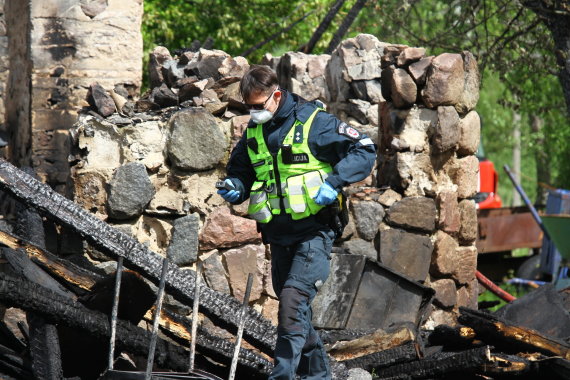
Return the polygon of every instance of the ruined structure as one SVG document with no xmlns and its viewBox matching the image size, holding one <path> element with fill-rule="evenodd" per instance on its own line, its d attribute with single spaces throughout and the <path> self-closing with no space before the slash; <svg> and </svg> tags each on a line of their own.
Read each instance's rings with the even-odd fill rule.
<svg viewBox="0 0 570 380">
<path fill-rule="evenodd" d="M 265 63 L 277 70 L 281 85 L 298 92 L 309 100 L 320 99 L 337 115 L 370 136 L 379 147 L 378 168 L 364 181 L 348 188 L 351 221 L 337 245 L 347 253 L 365 256 L 435 290 L 435 307 L 431 315 L 434 324 L 454 324 L 458 306 L 476 307 L 478 289 L 475 277 L 477 254 L 474 244 L 476 233 L 475 203 L 468 199 L 476 193 L 478 162 L 474 155 L 479 139 L 479 118 L 473 109 L 477 100 L 479 79 L 476 64 L 470 52 L 427 57 L 424 49 L 384 43 L 369 35 L 361 35 L 343 42 L 332 55 L 310 56 L 300 53 L 288 53 L 279 58 L 265 57 Z M 232 57 L 221 51 L 203 49 L 173 58 L 165 48 L 157 48 L 151 55 L 150 76 L 153 90 L 133 107 L 127 103 L 112 101 L 110 95 L 101 94 L 99 104 L 112 104 L 103 108 L 108 118 L 83 115 L 74 129 L 76 152 L 72 169 L 76 202 L 170 259 L 181 267 L 192 267 L 197 260 L 204 262 L 205 282 L 214 290 L 242 297 L 248 271 L 257 274 L 250 300 L 268 319 L 276 320 L 277 302 L 271 286 L 268 248 L 262 244 L 253 221 L 245 218 L 246 205 L 228 206 L 215 192 L 214 183 L 224 176 L 224 167 L 232 147 L 242 134 L 249 117 L 241 105 L 237 90 L 239 78 L 250 67 L 242 57 Z M 339 290 L 328 284 L 339 284 L 333 272 L 324 288 L 333 294 Z M 90 248 L 89 256 L 106 268 L 105 258 Z M 330 316 L 334 304 L 322 306 L 317 298 L 317 310 Z M 111 114 L 116 106 L 120 113 Z"/>
<path fill-rule="evenodd" d="M 68 129 L 76 122 L 79 110 L 87 105 L 86 97 L 88 86 L 95 81 L 110 88 L 122 83 L 134 92 L 140 87 L 142 75 L 142 38 L 140 31 L 142 12 L 142 0 L 115 1 L 111 0 L 74 0 L 20 1 L 4 0 L 0 2 L 3 9 L 0 32 L 0 118 L 5 121 L 4 128 L 9 134 L 9 148 L 5 154 L 11 161 L 21 166 L 33 166 L 42 179 L 62 192 L 69 175 L 68 154 Z"/>
</svg>

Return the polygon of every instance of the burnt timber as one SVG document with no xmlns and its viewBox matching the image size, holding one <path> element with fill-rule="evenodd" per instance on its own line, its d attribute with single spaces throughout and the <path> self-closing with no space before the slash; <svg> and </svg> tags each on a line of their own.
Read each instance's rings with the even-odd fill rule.
<svg viewBox="0 0 570 380">
<path fill-rule="evenodd" d="M 127 265 L 144 275 L 157 284 L 159 280 L 162 266 L 162 257 L 129 236 L 111 227 L 74 203 L 31 176 L 21 171 L 5 160 L 0 158 L 0 187 L 21 202 L 36 209 L 52 220 L 75 231 L 95 247 L 115 258 L 123 257 Z M 234 331 L 239 322 L 237 310 L 241 307 L 239 301 L 228 295 L 220 293 L 208 288 L 204 288 L 201 297 L 201 305 L 208 316 L 217 321 L 233 326 Z M 266 353 L 271 353 L 276 340 L 276 328 L 256 311 L 248 307 L 246 315 L 244 335 L 251 339 L 251 343 Z M 195 273 L 188 271 L 182 271 L 175 265 L 170 262 L 166 277 L 166 285 L 170 294 L 180 301 L 192 303 L 195 281 Z"/>
<path fill-rule="evenodd" d="M 52 323 L 61 324 L 81 330 L 103 340 L 108 340 L 110 336 L 110 325 L 108 315 L 97 311 L 91 310 L 80 304 L 49 290 L 21 278 L 15 278 L 9 275 L 4 275 L 0 280 L 0 302 L 18 307 L 28 312 L 36 313 Z M 119 319 L 117 329 L 117 347 L 142 356 L 147 354 L 151 336 L 150 332 Z M 188 362 L 188 352 L 181 346 L 158 338 L 155 360 L 157 364 L 174 370 L 182 371 L 187 370 Z M 233 353 L 233 345 L 222 339 L 201 332 L 197 339 L 197 346 L 211 353 L 217 354 L 217 359 L 224 358 L 230 358 Z M 272 367 L 270 362 L 247 350 L 241 348 L 240 355 L 240 364 L 251 369 L 255 373 L 268 373 Z"/>
</svg>

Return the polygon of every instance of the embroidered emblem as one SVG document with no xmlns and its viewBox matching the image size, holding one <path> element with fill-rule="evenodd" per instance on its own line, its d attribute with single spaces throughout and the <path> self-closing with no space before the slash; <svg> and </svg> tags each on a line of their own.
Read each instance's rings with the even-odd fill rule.
<svg viewBox="0 0 570 380">
<path fill-rule="evenodd" d="M 338 134 L 346 136 L 354 140 L 358 140 L 362 137 L 359 131 L 343 122 L 342 122 L 338 125 L 337 130 Z"/>
</svg>

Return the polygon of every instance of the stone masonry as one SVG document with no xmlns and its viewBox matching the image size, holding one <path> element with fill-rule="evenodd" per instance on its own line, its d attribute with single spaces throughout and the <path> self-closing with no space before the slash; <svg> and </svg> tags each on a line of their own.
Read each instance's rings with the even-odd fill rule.
<svg viewBox="0 0 570 380">
<path fill-rule="evenodd" d="M 435 289 L 436 293 L 431 319 L 434 324 L 453 323 L 457 306 L 477 307 L 476 261 L 476 209 L 472 197 L 476 191 L 478 165 L 474 154 L 479 138 L 479 117 L 473 109 L 477 101 L 479 78 L 475 61 L 470 53 L 427 56 L 424 49 L 384 43 L 369 34 L 345 40 L 331 55 L 312 56 L 299 53 L 287 53 L 281 57 L 266 56 L 263 62 L 277 69 L 281 86 L 294 89 L 309 100 L 320 99 L 339 117 L 369 135 L 378 145 L 378 168 L 365 180 L 348 188 L 351 221 L 336 244 L 352 254 L 364 255 Z M 243 284 L 248 272 L 255 274 L 253 306 L 275 322 L 277 303 L 271 285 L 269 248 L 263 245 L 252 220 L 246 218 L 246 205 L 230 206 L 217 195 L 214 185 L 223 175 L 230 151 L 243 132 L 249 117 L 241 105 L 237 88 L 239 80 L 250 64 L 242 57 L 232 57 L 222 51 L 203 49 L 173 57 L 167 49 L 158 46 L 150 55 L 151 90 L 135 102 L 115 96 L 114 91 L 102 91 L 91 85 L 91 114 L 82 114 L 72 130 L 72 177 L 76 201 L 101 218 L 136 237 L 157 252 L 168 256 L 180 266 L 192 268 L 198 259 L 204 263 L 204 277 L 207 284 L 218 291 L 229 292 L 238 298 L 243 295 Z M 92 249 L 86 253 L 97 266 L 106 267 L 105 258 Z M 117 197 L 113 190 L 128 187 L 128 197 Z"/>
<path fill-rule="evenodd" d="M 4 11 L 0 18 L 0 90 L 4 88 L 9 61 L 8 91 L 1 91 L 0 104 L 0 116 L 5 117 L 7 130 L 10 136 L 10 149 L 6 154 L 10 160 L 20 166 L 27 165 L 35 168 L 40 178 L 62 192 L 69 175 L 68 153 L 68 130 L 77 120 L 79 111 L 88 104 L 86 95 L 91 84 L 95 81 L 108 90 L 118 86 L 129 96 L 133 96 L 140 86 L 142 74 L 142 38 L 140 30 L 143 9 L 141 0 L 33 0 L 29 1 L 1 0 L 0 5 Z M 6 53 L 6 29 L 8 37 L 8 52 Z M 6 103 L 6 113 L 3 112 L 2 103 Z"/>
</svg>

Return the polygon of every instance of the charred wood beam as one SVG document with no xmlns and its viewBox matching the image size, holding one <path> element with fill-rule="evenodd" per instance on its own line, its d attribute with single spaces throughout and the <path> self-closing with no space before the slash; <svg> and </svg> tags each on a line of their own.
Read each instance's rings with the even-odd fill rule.
<svg viewBox="0 0 570 380">
<path fill-rule="evenodd" d="M 163 258 L 131 237 L 111 227 L 74 203 L 28 175 L 19 170 L 4 159 L 0 159 L 0 187 L 20 201 L 42 212 L 49 218 L 75 231 L 101 251 L 113 257 L 124 257 L 126 263 L 133 269 L 143 274 L 156 283 L 160 277 Z M 228 295 L 220 293 L 205 287 L 202 292 L 200 304 L 208 315 L 215 321 L 228 324 L 234 327 L 238 324 L 240 304 L 238 300 Z M 249 308 L 246 316 L 245 333 L 257 347 L 266 352 L 271 353 L 276 341 L 276 328 L 258 312 Z M 192 302 L 195 283 L 195 273 L 188 271 L 182 271 L 175 264 L 170 264 L 167 272 L 166 283 L 169 293 L 182 302 Z"/>
<path fill-rule="evenodd" d="M 489 361 L 481 366 L 479 373 L 489 376 L 496 376 L 507 375 L 518 376 L 530 372 L 533 368 L 532 363 L 528 360 L 519 356 L 498 353 L 494 353 L 489 356 Z"/>
<path fill-rule="evenodd" d="M 56 257 L 52 254 L 12 234 L 0 230 L 0 242 L 12 248 L 23 248 L 30 256 L 41 258 L 41 262 L 48 268 L 53 275 L 91 292 L 78 299 L 90 309 L 98 310 L 105 313 L 106 309 L 93 300 L 102 290 L 104 294 L 106 288 L 115 284 L 109 284 L 108 280 L 115 277 L 102 278 L 103 277 L 79 267 L 70 262 Z M 220 360 L 224 357 L 229 358 L 233 353 L 233 344 L 212 334 L 202 327 L 198 336 L 200 353 L 207 356 L 211 356 L 216 360 Z M 179 339 L 189 341 L 190 336 L 188 327 L 190 323 L 188 319 L 163 309 L 161 313 L 160 324 L 162 330 Z M 240 356 L 245 358 L 249 356 L 252 363 L 257 362 L 258 368 L 271 368 L 271 363 L 263 357 L 263 354 L 259 357 L 245 349 L 241 349 Z M 137 289 L 129 289 L 129 275 L 136 276 L 136 272 L 125 271 L 123 275 L 124 279 L 123 284 L 127 291 L 121 293 L 132 296 Z M 119 314 L 122 319 L 126 319 L 135 324 L 137 323 L 126 316 L 133 313 L 124 313 L 132 310 L 132 305 L 122 300 L 119 305 L 120 309 L 124 306 L 128 308 Z M 149 309 L 145 317 L 148 321 L 152 321 L 152 313 Z"/>
<path fill-rule="evenodd" d="M 479 337 L 487 343 L 506 348 L 510 350 L 518 350 L 543 353 L 549 356 L 559 356 L 565 359 L 570 359 L 570 345 L 561 340 L 543 335 L 534 330 L 514 325 L 508 321 L 483 312 L 460 307 L 460 311 L 459 322 L 474 329 L 478 337 Z"/>
<path fill-rule="evenodd" d="M 490 348 L 487 346 L 454 353 L 441 353 L 432 357 L 399 364 L 378 370 L 378 379 L 388 379 L 392 380 L 418 378 L 431 378 L 459 372 L 463 375 L 470 373 L 475 373 L 483 364 L 487 362 L 490 355 Z"/>
<path fill-rule="evenodd" d="M 0 345 L 0 379 L 13 379 L 9 376 L 14 376 L 19 379 L 34 379 L 34 377 L 30 370 L 29 366 L 25 362 L 19 355 L 18 353 L 7 347 Z"/>
<path fill-rule="evenodd" d="M 370 372 L 381 373 L 383 367 L 386 367 L 400 363 L 413 361 L 419 358 L 419 352 L 417 343 L 413 342 L 408 342 L 399 346 L 376 352 L 368 355 L 346 360 L 341 362 L 349 369 L 356 368 L 362 368 Z"/>
<path fill-rule="evenodd" d="M 454 327 L 442 324 L 435 327 L 428 337 L 429 344 L 433 346 L 442 345 L 448 350 L 456 350 L 483 345 L 483 343 L 476 339 L 476 333 L 471 327 L 461 326 Z"/>
<path fill-rule="evenodd" d="M 59 258 L 51 253 L 16 235 L 5 231 L 0 231 L 0 243 L 14 250 L 23 249 L 31 260 L 38 264 L 53 276 L 64 280 L 68 283 L 85 290 L 90 290 L 96 282 L 103 277 L 88 271 L 66 260 Z"/>
<path fill-rule="evenodd" d="M 27 347 L 9 328 L 4 321 L 0 321 L 0 341 L 3 345 L 7 345 L 8 348 L 16 352 L 20 352 L 25 351 Z"/>
<path fill-rule="evenodd" d="M 47 321 L 40 315 L 28 312 L 26 316 L 29 329 L 28 350 L 33 374 L 37 379 L 56 380 L 63 378 L 62 356 L 57 327 Z M 29 259 L 23 250 L 17 250 L 3 249 L 4 256 L 8 259 L 13 268 L 28 280 L 53 291 L 67 298 L 73 298 L 74 294 L 66 289 Z M 45 249 L 45 233 L 42 219 L 36 210 L 19 202 L 16 206 L 16 223 L 15 232 L 40 247 Z M 37 176 L 31 167 L 27 167 L 22 170 L 37 180 Z"/>
<path fill-rule="evenodd" d="M 110 338 L 110 327 L 108 315 L 88 309 L 79 303 L 65 298 L 47 289 L 41 287 L 26 280 L 7 275 L 0 279 L 0 301 L 8 305 L 14 305 L 24 310 L 42 315 L 48 321 L 82 330 L 99 339 L 106 341 Z M 150 340 L 150 332 L 119 319 L 117 327 L 117 348 L 139 355 L 145 356 L 148 352 L 148 348 Z M 159 338 L 156 345 L 155 362 L 160 366 L 178 371 L 185 371 L 188 367 L 188 352 L 183 348 Z M 262 359 L 254 358 L 247 353 L 240 357 L 240 364 L 249 368 L 253 371 L 267 373 L 270 369 L 270 364 Z M 207 347 L 211 350 L 216 350 L 221 343 L 216 341 Z M 260 371 L 260 363 L 266 363 Z M 204 341 L 204 347 L 211 342 Z M 198 338 L 198 345 L 202 344 Z M 218 350 L 223 355 L 225 353 Z"/>
<path fill-rule="evenodd" d="M 387 333 L 380 329 L 371 334 L 349 341 L 343 341 L 335 343 L 328 351 L 329 355 L 338 361 L 343 361 L 360 357 L 398 346 L 411 341 L 415 340 L 415 333 L 409 329 L 405 327 L 391 333 Z"/>
<path fill-rule="evenodd" d="M 198 332 L 196 336 L 196 343 L 200 353 L 216 360 L 228 359 L 232 357 L 234 353 L 235 342 L 222 339 L 212 334 L 206 328 L 198 327 Z M 162 310 L 161 315 L 160 323 L 165 332 L 172 334 L 173 338 L 179 339 L 187 345 L 191 337 L 190 333 L 191 329 L 191 320 L 188 319 L 167 310 Z M 269 373 L 273 366 L 269 360 L 269 358 L 265 358 L 261 355 L 253 352 L 245 348 L 240 348 L 239 357 L 252 365 L 256 365 L 257 370 L 262 373 Z"/>
</svg>

